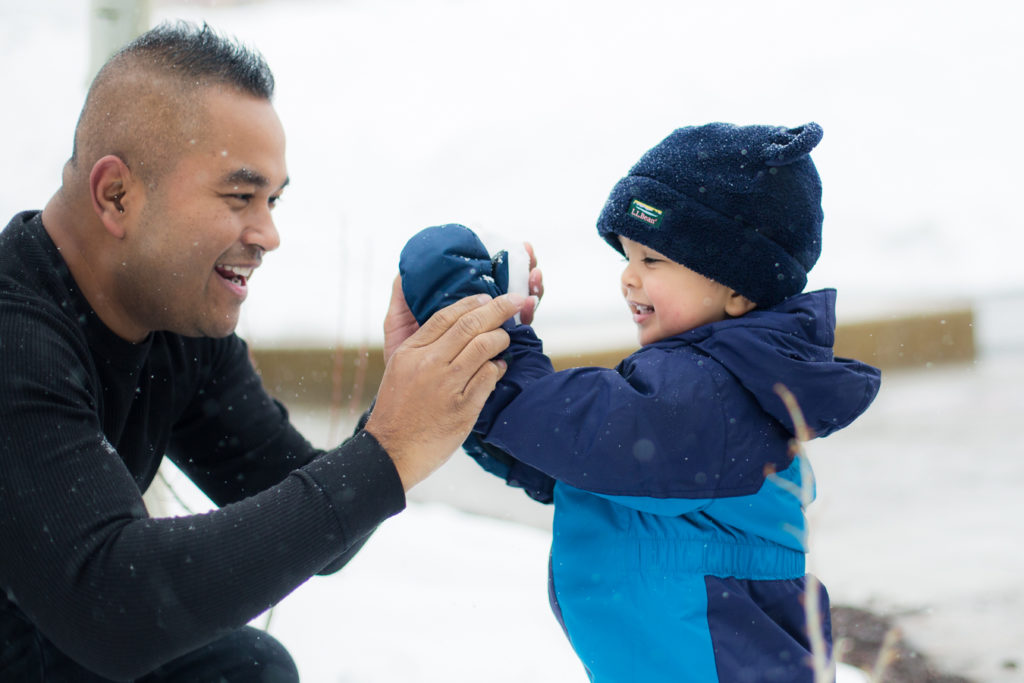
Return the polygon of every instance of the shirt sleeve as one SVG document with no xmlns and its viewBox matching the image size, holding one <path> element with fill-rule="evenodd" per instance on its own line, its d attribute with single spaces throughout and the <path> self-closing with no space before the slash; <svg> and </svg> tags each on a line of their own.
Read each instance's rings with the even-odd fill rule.
<svg viewBox="0 0 1024 683">
<path fill-rule="evenodd" d="M 247 345 L 237 336 L 232 335 L 223 339 L 207 339 L 194 342 L 199 350 L 188 354 L 199 367 L 195 389 L 178 412 L 168 448 L 168 456 L 218 507 L 238 501 L 278 483 L 292 471 L 321 455 L 291 424 L 287 409 L 267 393 L 250 359 Z M 183 368 L 173 374 L 186 374 L 187 370 Z"/>
<path fill-rule="evenodd" d="M 389 456 L 370 434 L 362 431 L 335 449 L 320 454 L 303 445 L 282 412 L 266 424 L 256 423 L 279 409 L 274 407 L 214 423 L 222 430 L 250 427 L 243 444 L 224 449 L 225 465 L 192 452 L 200 479 L 224 507 L 207 513 L 164 519 L 149 518 L 136 482 L 116 450 L 105 437 L 96 412 L 98 390 L 89 371 L 89 353 L 71 321 L 30 302 L 6 302 L 0 318 L 0 576 L 0 585 L 37 628 L 60 649 L 88 668 L 110 678 L 134 678 L 217 637 L 227 629 L 240 627 L 337 559 L 359 547 L 376 526 L 405 506 L 401 483 Z M 183 438 L 174 445 L 185 461 L 188 449 L 210 443 L 182 422 Z M 257 473 L 240 483 L 223 482 L 244 472 Z"/>
</svg>

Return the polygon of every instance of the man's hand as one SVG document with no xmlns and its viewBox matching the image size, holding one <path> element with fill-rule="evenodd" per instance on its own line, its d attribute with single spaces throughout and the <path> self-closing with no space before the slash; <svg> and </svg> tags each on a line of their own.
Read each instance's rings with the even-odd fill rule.
<svg viewBox="0 0 1024 683">
<path fill-rule="evenodd" d="M 523 308 L 525 301 L 520 295 L 506 295 L 490 300 L 485 294 L 466 298 L 439 311 L 394 350 L 388 361 L 372 413 L 365 427 L 381 444 L 392 458 L 407 491 L 445 462 L 467 437 L 483 405 L 505 370 L 505 362 L 493 359 L 508 347 L 509 337 L 500 325 Z M 398 285 L 388 315 L 394 330 L 408 327 L 408 322 L 402 323 L 401 310 L 395 311 L 396 299 L 405 303 Z"/>
<path fill-rule="evenodd" d="M 389 362 L 396 349 L 418 330 L 419 326 L 404 297 L 401 285 L 401 277 L 397 275 L 393 282 L 392 294 L 383 325 L 384 331 L 384 353 L 385 363 Z"/>
<path fill-rule="evenodd" d="M 520 319 L 523 324 L 531 325 L 537 308 L 543 295 L 543 280 L 541 271 L 537 266 L 537 259 L 532 244 L 528 242 L 523 242 L 524 246 L 529 256 L 529 265 L 528 288 L 530 296 L 525 303 L 520 313 Z"/>
</svg>

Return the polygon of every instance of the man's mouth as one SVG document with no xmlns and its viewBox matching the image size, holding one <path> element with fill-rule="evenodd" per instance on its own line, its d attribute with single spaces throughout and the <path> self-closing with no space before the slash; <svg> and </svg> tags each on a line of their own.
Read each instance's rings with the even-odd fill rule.
<svg viewBox="0 0 1024 683">
<path fill-rule="evenodd" d="M 254 267 L 246 267 L 226 265 L 219 265 L 214 268 L 220 276 L 238 286 L 245 287 L 248 279 L 253 275 Z"/>
</svg>

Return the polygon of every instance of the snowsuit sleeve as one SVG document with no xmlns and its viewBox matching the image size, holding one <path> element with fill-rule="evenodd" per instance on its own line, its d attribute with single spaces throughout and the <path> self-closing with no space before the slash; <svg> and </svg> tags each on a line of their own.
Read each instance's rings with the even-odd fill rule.
<svg viewBox="0 0 1024 683">
<path fill-rule="evenodd" d="M 645 349 L 623 361 L 617 369 L 579 368 L 555 373 L 534 381 L 509 402 L 485 428 L 483 441 L 561 482 L 602 496 L 623 497 L 615 501 L 638 509 L 665 514 L 681 514 L 693 508 L 688 503 L 666 503 L 667 499 L 696 500 L 752 494 L 763 485 L 766 464 L 780 471 L 789 465 L 788 453 L 779 451 L 780 426 L 760 412 L 713 362 L 692 352 Z M 755 428 L 734 428 L 745 421 Z"/>
<path fill-rule="evenodd" d="M 509 453 L 513 464 L 505 474 L 509 483 L 540 493 L 547 491 L 533 472 L 635 509 L 663 515 L 679 515 L 694 511 L 714 498 L 750 495 L 761 488 L 768 470 L 784 471 L 790 462 L 781 425 L 764 415 L 716 363 L 693 351 L 646 348 L 623 361 L 616 369 L 589 367 L 542 374 L 530 371 L 538 365 L 531 357 L 542 354 L 538 346 L 514 344 L 508 371 L 482 412 L 472 434 L 478 448 L 493 459 Z"/>
<path fill-rule="evenodd" d="M 177 367 L 174 353 L 182 353 L 183 367 L 202 366 L 195 383 L 175 383 L 172 376 L 144 379 L 174 387 L 139 393 L 133 401 L 145 401 L 150 393 L 164 396 L 177 418 L 172 439 L 161 435 L 162 425 L 125 424 L 122 431 L 152 436 L 152 450 L 165 444 L 175 460 L 222 507 L 209 513 L 159 519 L 148 516 L 140 489 L 154 473 L 138 473 L 106 436 L 111 426 L 101 423 L 99 405 L 108 398 L 99 384 L 93 357 L 72 317 L 14 294 L 0 298 L 0 582 L 10 601 L 57 647 L 88 668 L 108 678 L 131 679 L 243 625 L 330 564 L 345 560 L 383 520 L 404 508 L 404 493 L 390 458 L 371 435 L 362 431 L 332 451 L 317 453 L 291 427 L 282 408 L 267 398 L 249 364 L 242 361 L 244 346 L 210 343 L 209 354 L 200 346 L 170 347 L 169 368 Z"/>
</svg>

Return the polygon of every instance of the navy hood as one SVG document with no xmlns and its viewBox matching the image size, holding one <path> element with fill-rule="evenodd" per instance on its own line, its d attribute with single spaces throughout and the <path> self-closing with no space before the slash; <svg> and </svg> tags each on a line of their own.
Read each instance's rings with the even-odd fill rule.
<svg viewBox="0 0 1024 683">
<path fill-rule="evenodd" d="M 859 361 L 833 356 L 836 292 L 832 288 L 793 296 L 771 309 L 752 311 L 739 318 L 706 325 L 674 338 L 684 340 L 715 359 L 751 393 L 766 412 L 795 434 L 794 422 L 775 388 L 780 383 L 793 393 L 814 436 L 825 436 L 848 425 L 866 410 L 880 390 L 881 373 L 878 369 Z"/>
</svg>

